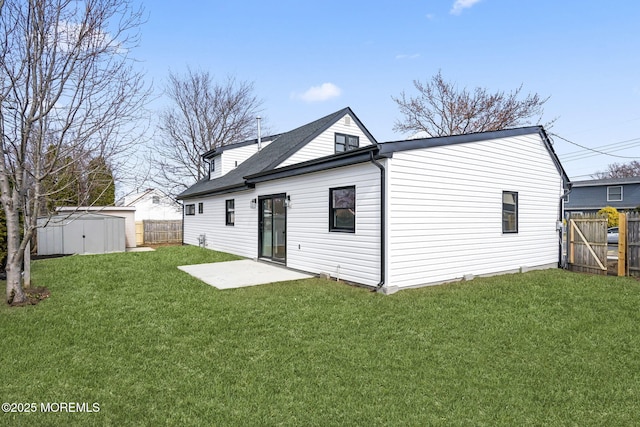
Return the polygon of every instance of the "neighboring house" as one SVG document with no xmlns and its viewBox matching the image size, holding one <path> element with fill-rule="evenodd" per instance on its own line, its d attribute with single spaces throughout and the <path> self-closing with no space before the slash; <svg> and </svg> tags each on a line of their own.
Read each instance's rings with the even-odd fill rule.
<svg viewBox="0 0 640 427">
<path fill-rule="evenodd" d="M 135 207 L 135 222 L 146 220 L 178 220 L 182 219 L 182 205 L 169 196 L 157 189 L 147 189 L 145 191 L 127 196 L 122 201 L 122 206 L 131 207 Z"/>
<path fill-rule="evenodd" d="M 214 167 L 210 179 L 201 180 L 178 196 L 184 202 L 184 242 L 247 257 L 276 262 L 291 268 L 313 273 L 326 273 L 344 280 L 379 288 L 388 294 L 400 289 L 458 280 L 465 277 L 520 271 L 532 268 L 554 268 L 559 266 L 562 199 L 569 181 L 543 128 L 539 126 L 457 136 L 378 143 L 349 107 L 293 130 L 267 139 L 270 143 L 259 148 L 256 140 L 237 145 L 237 154 L 233 145 L 205 153 L 204 160 L 223 167 L 219 175 Z M 225 161 L 235 155 L 232 168 L 224 169 Z"/>
<path fill-rule="evenodd" d="M 621 211 L 630 210 L 634 209 L 640 205 L 640 177 L 630 177 L 628 178 L 616 178 L 576 181 L 572 182 L 571 192 L 568 195 L 565 204 L 565 211 L 575 213 L 593 213 L 607 206 L 611 206 Z"/>
</svg>

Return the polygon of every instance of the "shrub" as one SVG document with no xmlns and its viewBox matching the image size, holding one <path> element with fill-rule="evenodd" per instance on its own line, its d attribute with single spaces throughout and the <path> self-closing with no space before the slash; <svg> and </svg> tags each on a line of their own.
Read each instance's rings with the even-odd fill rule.
<svg viewBox="0 0 640 427">
<path fill-rule="evenodd" d="M 598 214 L 607 216 L 608 226 L 609 227 L 615 227 L 619 225 L 619 214 L 617 209 L 613 207 L 609 206 L 606 206 L 598 211 Z"/>
</svg>

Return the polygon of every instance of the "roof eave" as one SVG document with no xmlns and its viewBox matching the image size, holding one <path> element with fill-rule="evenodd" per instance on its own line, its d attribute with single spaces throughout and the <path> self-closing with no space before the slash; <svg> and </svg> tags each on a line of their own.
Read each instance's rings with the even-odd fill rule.
<svg viewBox="0 0 640 427">
<path fill-rule="evenodd" d="M 212 190 L 205 190 L 197 192 L 187 194 L 181 193 L 175 198 L 178 200 L 186 200 L 199 197 L 212 195 L 225 194 L 246 190 L 250 189 L 254 187 L 251 183 L 245 182 L 241 184 L 236 184 Z"/>
<path fill-rule="evenodd" d="M 308 161 L 280 168 L 270 170 L 250 175 L 244 177 L 248 183 L 252 184 L 311 173 L 370 161 L 372 152 L 378 158 L 379 147 L 376 143 L 362 148 L 342 153 Z"/>
</svg>

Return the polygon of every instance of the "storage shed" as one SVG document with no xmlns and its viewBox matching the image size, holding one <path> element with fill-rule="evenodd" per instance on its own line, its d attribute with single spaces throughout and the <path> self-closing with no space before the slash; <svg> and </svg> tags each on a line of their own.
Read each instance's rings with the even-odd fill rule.
<svg viewBox="0 0 640 427">
<path fill-rule="evenodd" d="M 59 214 L 49 218 L 40 218 L 37 235 L 38 247 L 38 255 L 96 254 L 125 251 L 125 218 L 91 213 L 75 213 L 73 214 Z"/>
<path fill-rule="evenodd" d="M 135 207 L 109 206 L 90 206 L 92 207 L 83 206 L 77 207 L 71 206 L 69 207 L 60 207 L 56 208 L 56 213 L 68 215 L 78 213 L 84 214 L 89 213 L 94 213 L 107 216 L 121 217 L 125 219 L 125 248 L 131 248 L 136 247 Z"/>
</svg>

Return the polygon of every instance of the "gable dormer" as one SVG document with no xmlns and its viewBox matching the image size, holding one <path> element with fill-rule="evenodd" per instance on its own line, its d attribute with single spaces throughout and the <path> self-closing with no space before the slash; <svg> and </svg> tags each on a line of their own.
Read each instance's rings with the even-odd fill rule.
<svg viewBox="0 0 640 427">
<path fill-rule="evenodd" d="M 319 132 L 306 144 L 279 164 L 277 168 L 283 167 L 331 155 L 374 144 L 375 140 L 355 116 L 347 108 L 344 115 L 327 127 Z"/>
<path fill-rule="evenodd" d="M 262 138 L 259 148 L 257 139 L 246 141 L 217 148 L 204 154 L 203 157 L 209 165 L 209 178 L 214 179 L 218 178 L 233 170 L 246 160 L 263 148 L 269 145 L 272 141 L 274 137 Z"/>
</svg>

